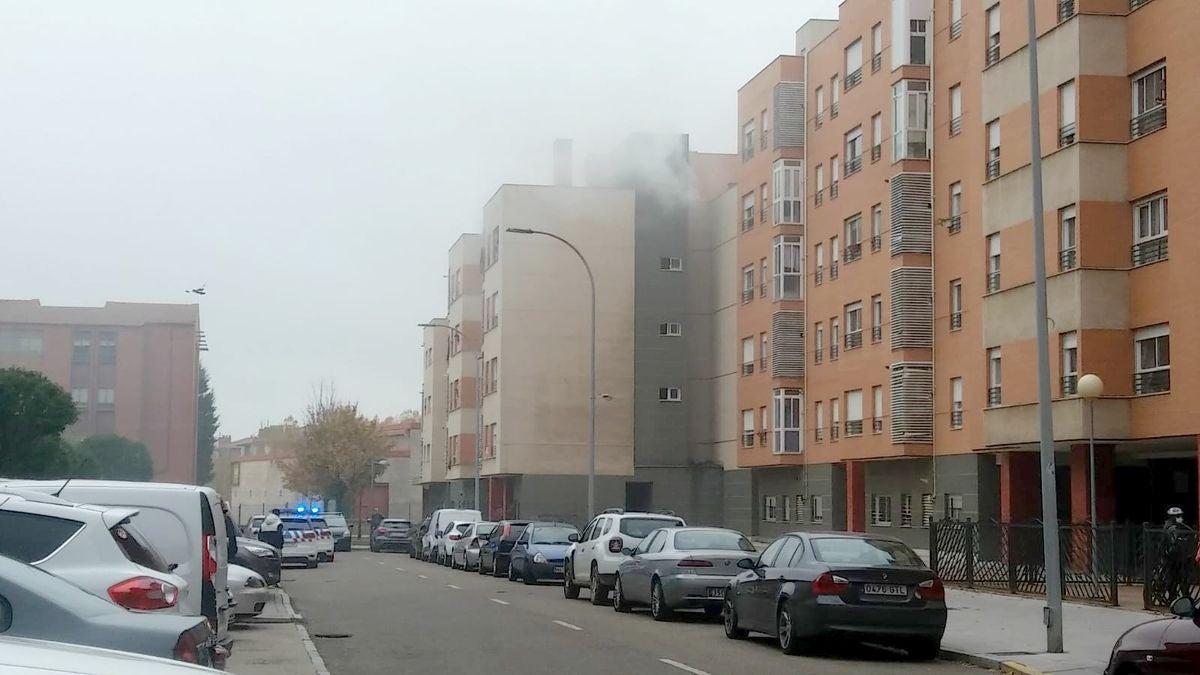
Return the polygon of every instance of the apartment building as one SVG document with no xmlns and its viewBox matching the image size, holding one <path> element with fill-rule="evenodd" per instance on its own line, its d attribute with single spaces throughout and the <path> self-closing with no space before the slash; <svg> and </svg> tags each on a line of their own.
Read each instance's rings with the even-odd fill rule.
<svg viewBox="0 0 1200 675">
<path fill-rule="evenodd" d="M 446 318 L 435 318 L 428 321 L 423 329 L 423 365 L 421 447 L 412 474 L 412 480 L 421 486 L 423 508 L 427 511 L 446 503 L 448 486 L 446 479 L 447 462 L 448 370 L 448 357 L 451 339 Z"/>
<path fill-rule="evenodd" d="M 481 377 L 489 374 L 490 365 L 482 361 L 481 349 L 485 303 L 482 288 L 482 236 L 474 233 L 462 234 L 449 251 L 447 330 L 442 331 L 448 342 L 447 357 L 446 477 L 452 500 L 463 494 L 473 495 L 474 478 L 476 474 L 478 407 Z"/>
<path fill-rule="evenodd" d="M 197 305 L 109 302 L 101 307 L 67 307 L 42 305 L 38 300 L 0 300 L 0 367 L 19 367 L 39 371 L 70 392 L 78 410 L 78 420 L 65 433 L 75 440 L 97 434 L 115 433 L 144 444 L 152 455 L 155 480 L 192 483 L 196 476 L 199 309 Z"/>
</svg>

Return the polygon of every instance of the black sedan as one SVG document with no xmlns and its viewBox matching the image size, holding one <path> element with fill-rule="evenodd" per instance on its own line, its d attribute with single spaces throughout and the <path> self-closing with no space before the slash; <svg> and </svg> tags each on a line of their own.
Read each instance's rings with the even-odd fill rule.
<svg viewBox="0 0 1200 675">
<path fill-rule="evenodd" d="M 502 577 L 508 573 L 509 559 L 512 549 L 516 542 L 531 521 L 525 520 L 503 520 L 498 523 L 488 539 L 480 549 L 480 559 L 478 570 L 480 574 L 490 574 L 496 577 Z"/>
<path fill-rule="evenodd" d="M 262 576 L 268 585 L 277 585 L 281 578 L 281 552 L 271 545 L 258 540 L 238 536 L 236 540 L 238 549 L 234 559 L 230 562 L 250 569 Z"/>
<path fill-rule="evenodd" d="M 408 519 L 385 519 L 370 533 L 370 552 L 400 551 L 407 552 L 411 550 L 411 536 L 412 524 Z"/>
<path fill-rule="evenodd" d="M 784 653 L 797 654 L 806 651 L 828 637 L 844 637 L 896 646 L 907 650 L 914 659 L 934 659 L 938 654 L 947 619 L 944 584 L 906 544 L 894 538 L 850 533 L 813 533 L 795 532 L 778 537 L 757 559 L 743 558 L 737 565 L 745 571 L 732 580 L 727 590 L 723 611 L 726 636 L 738 640 L 752 631 L 774 636 Z"/>
<path fill-rule="evenodd" d="M 1172 603 L 1171 610 L 1175 617 L 1157 619 L 1135 626 L 1122 635 L 1114 646 L 1104 675 L 1150 675 L 1200 672 L 1200 613 L 1196 603 L 1189 598 L 1179 597 Z"/>
</svg>

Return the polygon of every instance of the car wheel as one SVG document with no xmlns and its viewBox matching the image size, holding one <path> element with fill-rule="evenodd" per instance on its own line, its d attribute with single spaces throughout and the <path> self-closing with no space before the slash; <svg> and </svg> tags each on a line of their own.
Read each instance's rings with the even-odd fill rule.
<svg viewBox="0 0 1200 675">
<path fill-rule="evenodd" d="M 491 569 L 491 573 L 493 577 L 501 577 L 502 575 L 501 571 L 500 571 L 498 559 L 494 559 Z"/>
<path fill-rule="evenodd" d="M 937 659 L 940 653 L 940 640 L 932 639 L 926 639 L 922 640 L 916 640 L 906 645 L 906 649 L 912 659 L 925 661 Z"/>
<path fill-rule="evenodd" d="M 708 617 L 715 617 L 720 616 L 722 612 L 722 608 L 720 606 L 708 605 L 703 608 L 704 614 Z"/>
<path fill-rule="evenodd" d="M 626 601 L 623 591 L 623 585 L 619 573 L 615 580 L 613 595 L 613 607 L 616 612 L 621 613 L 629 613 L 633 607 Z"/>
<path fill-rule="evenodd" d="M 537 584 L 537 579 L 535 575 L 530 572 L 528 565 L 526 565 L 523 569 L 521 577 L 522 580 L 525 585 L 533 585 Z"/>
<path fill-rule="evenodd" d="M 656 578 L 652 583 L 650 608 L 652 617 L 657 621 L 669 621 L 673 619 L 674 612 L 667 604 L 661 584 Z"/>
<path fill-rule="evenodd" d="M 564 597 L 571 600 L 578 599 L 581 588 L 574 583 L 573 570 L 573 559 L 566 564 L 566 568 L 564 572 L 564 580 L 563 587 Z"/>
<path fill-rule="evenodd" d="M 809 641 L 796 635 L 796 627 L 786 602 L 780 605 L 777 615 L 777 637 L 780 648 L 787 655 L 797 655 L 809 650 L 810 646 Z"/>
<path fill-rule="evenodd" d="M 517 575 L 516 577 L 515 567 L 510 559 L 509 565 L 507 569 L 507 579 L 511 582 L 517 581 Z"/>
<path fill-rule="evenodd" d="M 590 574 L 590 601 L 592 605 L 601 606 L 607 604 L 608 598 L 608 588 L 601 583 L 597 566 L 593 563 Z"/>
<path fill-rule="evenodd" d="M 305 565 L 306 569 L 312 569 L 317 568 L 319 564 L 317 560 L 313 559 L 314 560 L 306 560 Z"/>
<path fill-rule="evenodd" d="M 726 638 L 738 640 L 745 639 L 748 635 L 748 631 L 739 627 L 738 617 L 731 598 L 726 598 L 723 604 L 723 620 Z"/>
</svg>

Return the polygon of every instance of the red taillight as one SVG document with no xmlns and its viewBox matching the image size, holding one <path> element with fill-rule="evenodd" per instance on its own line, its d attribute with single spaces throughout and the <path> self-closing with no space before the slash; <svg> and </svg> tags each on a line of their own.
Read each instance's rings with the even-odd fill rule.
<svg viewBox="0 0 1200 675">
<path fill-rule="evenodd" d="M 173 652 L 174 659 L 180 661 L 190 663 L 199 663 L 199 647 L 195 638 L 190 631 L 180 634 Z"/>
<path fill-rule="evenodd" d="M 945 601 L 945 589 L 941 579 L 935 578 L 919 583 L 917 589 L 917 595 L 924 600 L 928 600 Z"/>
<path fill-rule="evenodd" d="M 621 553 L 624 547 L 623 544 L 623 539 L 618 536 L 611 539 L 608 546 L 609 552 L 614 553 Z"/>
<path fill-rule="evenodd" d="M 311 531 L 304 531 L 302 534 L 302 538 L 306 540 L 315 540 L 316 536 L 315 532 Z"/>
<path fill-rule="evenodd" d="M 378 535 L 382 535 L 386 532 L 385 528 L 380 527 L 376 530 L 376 534 Z"/>
<path fill-rule="evenodd" d="M 849 583 L 847 579 L 827 572 L 818 577 L 812 584 L 812 590 L 813 594 L 818 596 L 827 595 L 840 595 L 849 588 Z"/>
<path fill-rule="evenodd" d="M 136 610 L 158 610 L 173 607 L 177 602 L 179 593 L 178 588 L 172 584 L 149 577 L 136 577 L 118 583 L 110 587 L 107 592 L 113 602 L 127 609 Z"/>
<path fill-rule="evenodd" d="M 707 560 L 689 559 L 683 559 L 678 562 L 676 566 L 683 567 L 713 567 L 713 563 Z"/>
<path fill-rule="evenodd" d="M 202 543 L 203 558 L 202 571 L 204 579 L 212 579 L 216 574 L 218 566 L 217 558 L 216 541 L 215 535 L 207 535 Z"/>
<path fill-rule="evenodd" d="M 461 538 L 461 535 L 457 533 L 450 533 L 447 538 L 452 541 L 456 541 Z"/>
</svg>

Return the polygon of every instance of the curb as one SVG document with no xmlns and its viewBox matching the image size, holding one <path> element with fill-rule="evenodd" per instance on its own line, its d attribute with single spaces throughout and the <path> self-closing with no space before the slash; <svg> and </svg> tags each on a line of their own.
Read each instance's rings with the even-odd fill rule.
<svg viewBox="0 0 1200 675">
<path fill-rule="evenodd" d="M 1000 671 L 1006 675 L 1045 675 L 1041 670 L 1028 666 L 1019 662 L 1011 661 L 1005 661 L 1001 663 Z"/>
<path fill-rule="evenodd" d="M 313 667 L 313 671 L 315 675 L 330 675 L 330 674 L 323 660 L 303 624 L 297 623 L 296 628 L 300 636 L 303 645 Z"/>
<path fill-rule="evenodd" d="M 987 656 L 943 647 L 939 653 L 939 660 L 960 662 L 982 668 L 994 670 L 1002 670 L 1005 664 L 1013 664 L 1024 667 L 1023 665 L 1010 661 L 1006 662 Z M 1011 672 L 1026 673 L 1030 675 L 1039 675 L 1041 671 L 1013 671 Z"/>
</svg>

